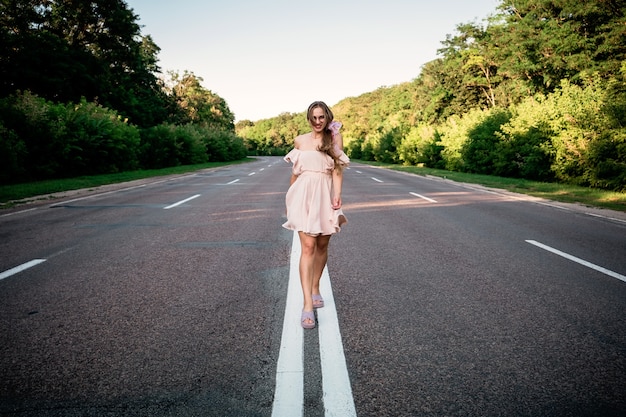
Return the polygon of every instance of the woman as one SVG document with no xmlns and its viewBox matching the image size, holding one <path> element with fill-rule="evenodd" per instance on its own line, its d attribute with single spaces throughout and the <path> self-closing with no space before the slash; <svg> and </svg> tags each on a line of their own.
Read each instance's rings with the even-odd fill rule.
<svg viewBox="0 0 626 417">
<path fill-rule="evenodd" d="M 333 114 L 325 102 L 317 101 L 310 105 L 307 111 L 307 118 L 312 131 L 295 138 L 294 147 L 284 158 L 293 164 L 290 187 L 286 195 L 287 221 L 282 227 L 298 232 L 301 245 L 301 255 L 299 265 L 300 278 L 304 297 L 304 305 L 301 318 L 301 326 L 309 330 L 315 327 L 314 308 L 320 308 L 324 305 L 319 289 L 320 279 L 328 257 L 328 245 L 331 236 L 339 231 L 342 224 L 346 223 L 346 219 L 341 209 L 342 173 L 344 167 L 348 165 L 349 159 L 343 152 L 343 139 L 339 130 L 341 124 L 333 121 Z"/>
</svg>

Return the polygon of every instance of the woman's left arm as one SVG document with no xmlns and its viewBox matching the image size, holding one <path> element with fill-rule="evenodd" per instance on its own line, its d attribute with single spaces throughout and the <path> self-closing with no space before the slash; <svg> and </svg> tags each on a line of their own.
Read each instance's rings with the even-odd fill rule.
<svg viewBox="0 0 626 417">
<path fill-rule="evenodd" d="M 333 140 L 334 146 L 340 150 L 341 151 L 343 151 L 343 138 L 341 133 L 339 132 L 338 132 L 334 135 L 333 136 Z"/>
<path fill-rule="evenodd" d="M 343 179 L 342 170 L 335 168 L 333 171 L 333 195 L 332 197 L 333 209 L 340 209 L 342 205 L 341 195 L 342 189 Z M 333 135 L 333 144 L 338 150 L 343 151 L 343 138 L 340 132 L 338 132 Z"/>
<path fill-rule="evenodd" d="M 332 182 L 333 186 L 332 205 L 333 209 L 340 209 L 342 205 L 341 195 L 342 189 L 343 177 L 342 173 L 340 169 L 334 169 L 332 174 L 333 178 Z"/>
</svg>

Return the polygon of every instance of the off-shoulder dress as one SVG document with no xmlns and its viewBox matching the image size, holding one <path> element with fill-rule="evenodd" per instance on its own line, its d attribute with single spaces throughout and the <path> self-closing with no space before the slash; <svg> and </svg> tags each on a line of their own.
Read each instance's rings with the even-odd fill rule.
<svg viewBox="0 0 626 417">
<path fill-rule="evenodd" d="M 297 178 L 290 187 L 286 194 L 287 220 L 283 225 L 286 229 L 304 232 L 311 235 L 331 235 L 339 232 L 341 227 L 347 221 L 342 209 L 332 209 L 332 175 L 335 165 L 333 158 L 323 152 L 315 150 L 302 151 L 298 149 L 293 149 L 284 157 L 285 161 L 293 164 L 292 171 Z M 339 154 L 339 162 L 344 165 L 348 165 L 350 161 L 343 151 L 336 147 L 335 151 Z"/>
</svg>

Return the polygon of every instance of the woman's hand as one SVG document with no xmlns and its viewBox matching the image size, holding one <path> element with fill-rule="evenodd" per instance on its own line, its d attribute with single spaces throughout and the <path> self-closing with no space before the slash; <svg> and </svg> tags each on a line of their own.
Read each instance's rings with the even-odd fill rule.
<svg viewBox="0 0 626 417">
<path fill-rule="evenodd" d="M 333 196 L 332 203 L 332 208 L 336 210 L 341 208 L 342 207 L 342 203 L 341 196 Z"/>
</svg>

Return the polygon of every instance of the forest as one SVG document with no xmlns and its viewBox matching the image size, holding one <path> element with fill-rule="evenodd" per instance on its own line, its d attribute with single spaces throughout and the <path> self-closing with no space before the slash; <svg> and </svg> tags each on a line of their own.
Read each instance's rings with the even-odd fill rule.
<svg viewBox="0 0 626 417">
<path fill-rule="evenodd" d="M 345 151 L 353 159 L 438 168 L 449 170 L 580 185 L 626 192 L 626 3 L 622 0 L 501 0 L 493 14 L 480 22 L 461 23 L 441 43 L 437 59 L 424 64 L 414 79 L 330 104 L 337 120 L 342 121 Z M 0 184 L 241 159 L 249 155 L 283 155 L 292 147 L 295 136 L 309 130 L 304 113 L 285 113 L 269 119 L 235 122 L 226 100 L 203 86 L 204 80 L 191 72 L 163 74 L 157 62 L 160 49 L 149 35 L 142 35 L 137 17 L 123 0 L 64 1 L 46 0 L 0 0 Z"/>
<path fill-rule="evenodd" d="M 482 22 L 460 23 L 441 43 L 438 58 L 425 64 L 415 79 L 398 85 L 388 86 L 331 104 L 336 119 L 343 123 L 344 146 L 347 154 L 353 159 L 438 168 L 455 171 L 573 184 L 626 192 L 626 3 L 621 0 L 502 0 L 494 13 Z M 271 119 L 237 122 L 236 133 L 245 139 L 249 150 L 257 154 L 282 154 L 293 145 L 293 137 L 308 130 L 304 113 L 283 113 Z"/>
<path fill-rule="evenodd" d="M 40 180 L 122 172 L 131 170 L 160 168 L 208 162 L 238 160 L 246 157 L 248 153 L 243 140 L 235 134 L 234 117 L 225 100 L 202 86 L 203 79 L 189 72 L 161 74 L 157 57 L 160 50 L 149 35 L 142 36 L 137 15 L 121 0 L 66 1 L 34 0 L 1 0 L 0 5 L 0 184 L 20 183 Z"/>
</svg>

